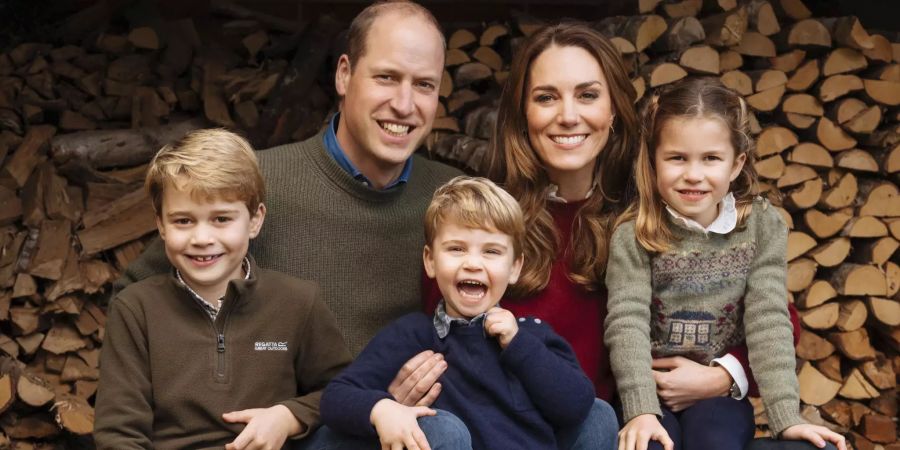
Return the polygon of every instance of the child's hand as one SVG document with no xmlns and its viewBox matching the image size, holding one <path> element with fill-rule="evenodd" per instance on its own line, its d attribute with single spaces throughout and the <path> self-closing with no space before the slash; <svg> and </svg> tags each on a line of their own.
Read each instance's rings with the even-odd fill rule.
<svg viewBox="0 0 900 450">
<path fill-rule="evenodd" d="M 424 433 L 417 423 L 417 417 L 428 416 L 433 416 L 437 413 L 432 409 L 421 406 L 412 407 L 406 406 L 389 399 L 383 399 L 376 403 L 371 412 L 370 419 L 378 434 L 382 449 L 395 450 L 401 450 L 405 448 L 409 450 L 431 450 Z"/>
<path fill-rule="evenodd" d="M 847 450 L 845 438 L 841 435 L 821 426 L 809 424 L 799 424 L 787 428 L 782 432 L 781 439 L 794 440 L 805 440 L 822 449 L 826 444 L 826 441 L 832 442 L 840 450 Z"/>
<path fill-rule="evenodd" d="M 306 428 L 305 424 L 300 423 L 289 409 L 283 405 L 276 405 L 269 408 L 257 408 L 231 412 L 223 414 L 223 419 L 229 423 L 243 423 L 247 424 L 235 440 L 225 446 L 226 450 L 280 449 L 288 437 L 303 432 Z"/>
<path fill-rule="evenodd" d="M 660 442 L 663 446 L 665 450 L 674 450 L 674 444 L 668 435 L 666 431 L 655 415 L 651 414 L 642 414 L 631 419 L 618 433 L 618 450 L 647 450 L 649 441 L 654 440 Z"/>
<path fill-rule="evenodd" d="M 499 307 L 494 307 L 487 311 L 487 315 L 484 321 L 484 327 L 488 335 L 496 337 L 502 349 L 506 348 L 517 333 L 519 329 L 514 315 L 509 311 Z"/>
</svg>

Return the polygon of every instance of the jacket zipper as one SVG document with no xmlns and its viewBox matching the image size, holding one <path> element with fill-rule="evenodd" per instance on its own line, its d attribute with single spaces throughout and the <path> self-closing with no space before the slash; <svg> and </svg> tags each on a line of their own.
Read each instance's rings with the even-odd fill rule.
<svg viewBox="0 0 900 450">
<path fill-rule="evenodd" d="M 225 338 L 224 333 L 217 333 L 217 368 L 216 373 L 217 377 L 221 379 L 225 377 Z"/>
</svg>

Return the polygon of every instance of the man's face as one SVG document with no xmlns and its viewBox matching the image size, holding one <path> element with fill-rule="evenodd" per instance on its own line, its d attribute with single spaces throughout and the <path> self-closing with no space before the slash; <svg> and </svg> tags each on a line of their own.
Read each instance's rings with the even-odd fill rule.
<svg viewBox="0 0 900 450">
<path fill-rule="evenodd" d="M 444 54 L 442 37 L 434 27 L 420 16 L 386 13 L 375 20 L 368 33 L 365 45 L 366 51 L 352 68 L 346 54 L 340 58 L 336 75 L 336 90 L 343 98 L 337 138 L 351 162 L 379 188 L 398 178 L 406 161 L 430 132 L 438 103 L 438 91 L 443 71 Z"/>
</svg>

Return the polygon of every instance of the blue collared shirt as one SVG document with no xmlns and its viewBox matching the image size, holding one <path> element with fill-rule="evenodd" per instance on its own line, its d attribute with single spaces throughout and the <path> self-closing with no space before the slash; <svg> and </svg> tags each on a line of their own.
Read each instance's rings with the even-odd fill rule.
<svg viewBox="0 0 900 450">
<path fill-rule="evenodd" d="M 339 118 L 340 113 L 336 113 L 332 118 L 328 127 L 324 135 L 324 142 L 325 148 L 343 170 L 354 178 L 367 186 L 372 186 L 370 180 L 356 168 L 348 158 L 337 139 L 336 135 Z M 412 157 L 409 157 L 405 163 L 402 171 L 399 177 L 394 181 L 383 188 L 388 189 L 402 183 L 407 183 L 412 167 Z"/>
<path fill-rule="evenodd" d="M 459 326 L 480 326 L 483 328 L 484 321 L 487 316 L 487 312 L 482 313 L 470 319 L 450 317 L 446 311 L 445 301 L 443 299 L 439 302 L 432 320 L 434 326 L 440 339 L 445 339 L 454 325 Z"/>
</svg>

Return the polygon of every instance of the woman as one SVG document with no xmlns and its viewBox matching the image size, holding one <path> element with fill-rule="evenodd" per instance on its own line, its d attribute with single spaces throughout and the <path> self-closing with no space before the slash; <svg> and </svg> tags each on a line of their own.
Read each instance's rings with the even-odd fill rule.
<svg viewBox="0 0 900 450">
<path fill-rule="evenodd" d="M 569 23 L 549 27 L 537 32 L 524 43 L 510 69 L 510 76 L 501 98 L 490 161 L 489 177 L 503 184 L 521 204 L 526 216 L 528 233 L 524 267 L 518 283 L 507 293 L 512 298 L 503 305 L 518 316 L 536 316 L 546 321 L 572 345 L 586 374 L 594 381 L 598 397 L 608 401 L 615 396 L 615 387 L 602 338 L 606 299 L 604 283 L 608 240 L 614 221 L 627 205 L 632 194 L 632 166 L 640 141 L 640 122 L 632 103 L 636 95 L 618 51 L 602 35 L 586 25 Z M 746 379 L 746 348 L 737 348 L 717 366 L 704 366 L 682 358 L 666 358 L 654 361 L 654 368 L 669 370 L 657 372 L 658 391 L 665 405 L 673 410 L 682 410 L 700 399 L 729 394 L 744 396 L 748 390 Z"/>
</svg>

